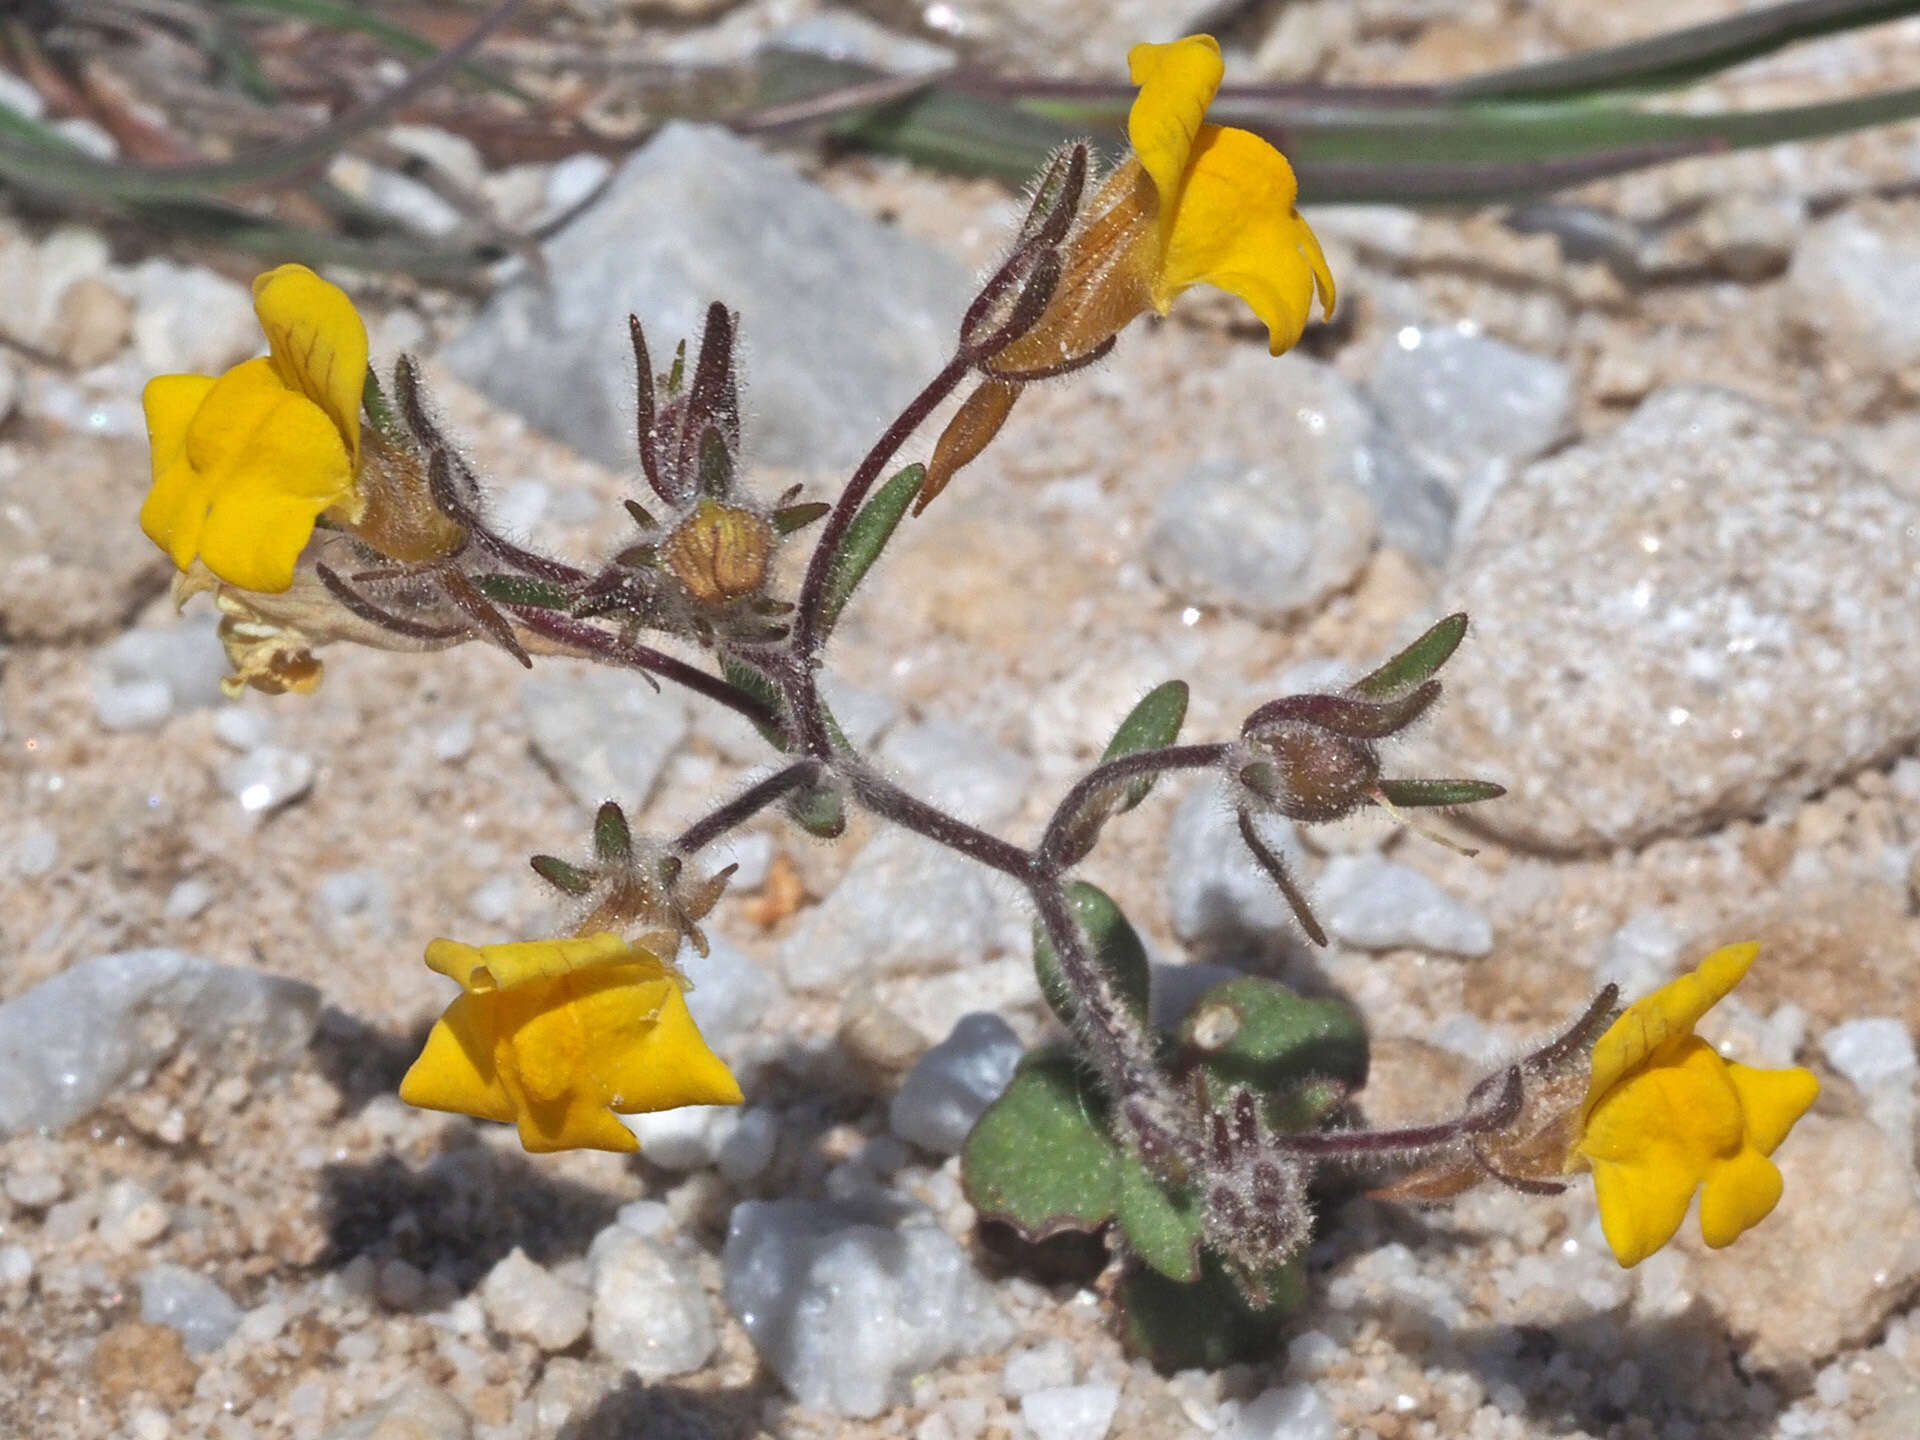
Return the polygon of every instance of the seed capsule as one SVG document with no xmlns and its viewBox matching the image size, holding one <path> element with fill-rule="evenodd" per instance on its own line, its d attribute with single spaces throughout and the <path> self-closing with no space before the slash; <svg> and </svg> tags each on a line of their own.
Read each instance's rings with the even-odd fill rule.
<svg viewBox="0 0 1920 1440">
<path fill-rule="evenodd" d="M 702 604 L 720 605 L 756 593 L 766 578 L 774 543 L 774 531 L 767 521 L 754 512 L 702 499 L 661 546 L 661 558 L 690 594 Z"/>
</svg>

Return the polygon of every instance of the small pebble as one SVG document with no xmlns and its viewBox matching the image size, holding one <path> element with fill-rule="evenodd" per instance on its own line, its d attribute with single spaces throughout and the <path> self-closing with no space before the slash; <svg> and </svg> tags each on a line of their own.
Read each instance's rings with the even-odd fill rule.
<svg viewBox="0 0 1920 1440">
<path fill-rule="evenodd" d="M 1489 921 L 1470 906 L 1446 893 L 1420 872 L 1376 855 L 1339 856 L 1328 861 L 1316 892 L 1317 907 L 1329 934 L 1342 942 L 1372 951 L 1404 947 L 1467 957 L 1485 956 L 1492 950 L 1493 936 Z"/>
<path fill-rule="evenodd" d="M 617 1224 L 599 1233 L 589 1250 L 594 1282 L 591 1327 L 595 1351 L 648 1382 L 698 1370 L 707 1363 L 717 1344 L 705 1290 L 687 1262 L 669 1247 Z"/>
<path fill-rule="evenodd" d="M 1071 1346 L 1064 1340 L 1055 1339 L 1042 1345 L 1016 1351 L 1007 1361 L 1003 1371 L 1002 1390 L 1009 1399 L 1020 1399 L 1035 1391 L 1072 1386 L 1076 1378 L 1076 1367 Z"/>
<path fill-rule="evenodd" d="M 66 1191 L 64 1179 L 58 1172 L 46 1165 L 30 1163 L 17 1163 L 8 1169 L 4 1182 L 4 1189 L 9 1199 L 24 1209 L 42 1210 L 60 1200 Z"/>
<path fill-rule="evenodd" d="M 109 1186 L 101 1206 L 98 1221 L 100 1233 L 111 1244 L 123 1249 L 134 1249 L 146 1246 L 166 1233 L 172 1222 L 172 1214 L 168 1206 L 142 1184 L 132 1180 L 119 1180 Z"/>
<path fill-rule="evenodd" d="M 517 1247 L 493 1267 L 480 1287 L 480 1297 L 492 1326 L 503 1334 L 528 1340 L 545 1353 L 568 1350 L 587 1332 L 591 1317 L 591 1297 L 583 1287 L 565 1281 L 530 1259 Z"/>
<path fill-rule="evenodd" d="M 270 745 L 263 745 L 221 766 L 220 772 L 221 783 L 247 814 L 262 817 L 304 795 L 313 782 L 317 766 L 309 756 Z"/>
<path fill-rule="evenodd" d="M 45 825 L 36 823 L 28 826 L 16 844 L 13 858 L 15 871 L 23 878 L 39 878 L 53 870 L 58 861 L 59 843 L 57 835 Z"/>
<path fill-rule="evenodd" d="M 190 878 L 177 882 L 168 895 L 163 908 L 163 917 L 170 922 L 181 922 L 193 919 L 203 913 L 214 898 L 212 887 L 202 880 Z"/>
<path fill-rule="evenodd" d="M 177 1265 L 165 1264 L 151 1267 L 139 1276 L 140 1316 L 143 1323 L 165 1325 L 179 1332 L 190 1354 L 202 1354 L 218 1348 L 235 1331 L 245 1314 L 212 1278 Z"/>
<path fill-rule="evenodd" d="M 976 1012 L 961 1019 L 948 1038 L 928 1051 L 908 1073 L 889 1110 L 890 1129 L 901 1138 L 939 1154 L 957 1153 L 978 1118 L 1007 1087 L 1024 1049 L 1018 1037 L 1006 1021 L 994 1014 Z"/>
<path fill-rule="evenodd" d="M 1119 1404 L 1119 1390 L 1107 1385 L 1087 1384 L 1036 1390 L 1021 1399 L 1021 1415 L 1036 1440 L 1104 1440 Z"/>
</svg>

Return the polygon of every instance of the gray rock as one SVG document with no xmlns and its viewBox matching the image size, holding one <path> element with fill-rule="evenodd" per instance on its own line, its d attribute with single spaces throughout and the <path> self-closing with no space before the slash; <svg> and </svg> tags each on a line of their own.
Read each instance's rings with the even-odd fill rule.
<svg viewBox="0 0 1920 1440">
<path fill-rule="evenodd" d="M 908 832 L 891 830 L 879 834 L 860 852 L 833 893 L 807 913 L 781 946 L 781 962 L 787 983 L 801 990 L 834 990 L 856 977 L 902 971 L 962 968 L 999 949 L 1002 936 L 1001 908 L 986 873 L 975 863 Z"/>
<path fill-rule="evenodd" d="M 1531 467 L 1496 497 L 1458 569 L 1449 604 L 1472 615 L 1475 631 L 1447 668 L 1447 697 L 1433 723 L 1406 751 L 1411 774 L 1424 762 L 1506 784 L 1508 797 L 1474 809 L 1474 823 L 1518 843 L 1555 851 L 1593 850 L 1692 831 L 1810 793 L 1908 744 L 1920 730 L 1920 659 L 1908 620 L 1920 595 L 1920 506 L 1894 495 L 1833 442 L 1805 435 L 1764 405 L 1727 391 L 1683 387 L 1655 393 L 1614 433 Z"/>
<path fill-rule="evenodd" d="M 1182 601 L 1226 606 L 1259 618 L 1283 620 L 1313 609 L 1354 580 L 1371 553 L 1378 526 L 1371 504 L 1357 488 L 1345 484 L 1317 485 L 1291 466 L 1251 466 L 1232 459 L 1203 461 L 1161 495 L 1147 543 L 1149 563 L 1158 582 Z"/>
<path fill-rule="evenodd" d="M 768 1366 L 801 1404 L 845 1416 L 870 1417 L 907 1399 L 910 1378 L 954 1356 L 995 1348 L 1011 1337 L 1011 1327 L 962 1249 L 943 1231 L 927 1223 L 877 1224 L 874 1211 L 862 1207 L 777 1199 L 745 1202 L 734 1208 L 723 1256 L 726 1300 Z"/>
<path fill-rule="evenodd" d="M 1007 820 L 1019 809 L 1031 777 L 1032 766 L 1025 757 L 997 743 L 974 727 L 947 720 L 931 720 L 916 725 L 894 728 L 878 752 L 881 763 L 895 771 L 903 784 L 916 795 L 972 824 L 990 827 Z"/>
<path fill-rule="evenodd" d="M 938 1154 L 957 1154 L 977 1119 L 1008 1086 L 1024 1049 L 1015 1031 L 996 1014 L 976 1013 L 963 1017 L 949 1036 L 922 1056 L 905 1078 L 890 1107 L 890 1128 L 896 1136 Z"/>
<path fill-rule="evenodd" d="M 593 1283 L 592 1339 L 595 1350 L 647 1382 L 700 1369 L 712 1355 L 717 1342 L 704 1289 L 685 1258 L 665 1244 L 617 1224 L 600 1232 L 589 1249 Z"/>
<path fill-rule="evenodd" d="M 546 1354 L 566 1350 L 587 1333 L 591 1315 L 591 1297 L 583 1287 L 561 1278 L 528 1258 L 522 1249 L 516 1248 L 494 1266 L 480 1286 L 480 1300 L 494 1328 L 504 1334 L 530 1341 Z"/>
<path fill-rule="evenodd" d="M 1865 1101 L 1868 1116 L 1888 1137 L 1894 1148 L 1911 1164 L 1914 1148 L 1915 1082 L 1920 1070 L 1912 1037 L 1902 1020 L 1883 1016 L 1850 1020 L 1832 1028 L 1821 1039 L 1821 1049 L 1829 1064 L 1858 1090 Z"/>
<path fill-rule="evenodd" d="M 1452 326 L 1404 328 L 1382 353 L 1370 385 L 1373 400 L 1419 458 L 1448 483 L 1460 501 L 1462 534 L 1469 527 L 1491 493 L 1517 465 L 1539 456 L 1572 432 L 1574 399 L 1571 375 L 1561 363 Z"/>
<path fill-rule="evenodd" d="M 443 1391 L 422 1380 L 410 1380 L 394 1394 L 325 1432 L 320 1440 L 471 1440 L 472 1420 L 458 1402 Z"/>
<path fill-rule="evenodd" d="M 164 1264 L 151 1267 L 139 1275 L 140 1315 L 143 1323 L 169 1326 L 180 1334 L 189 1353 L 201 1355 L 220 1347 L 240 1323 L 245 1313 L 212 1279 L 178 1265 Z"/>
<path fill-rule="evenodd" d="M 132 521 L 151 467 L 144 443 L 64 432 L 27 448 L 0 445 L 0 639 L 52 644 L 90 638 L 119 627 L 142 602 L 162 590 L 172 567 Z M 0 313 L 16 313 L 0 303 Z"/>
<path fill-rule="evenodd" d="M 1326 865 L 1316 891 L 1316 909 L 1329 935 L 1347 944 L 1372 951 L 1406 947 L 1475 958 L 1490 953 L 1493 932 L 1485 916 L 1445 892 L 1420 872 L 1374 854 L 1334 856 Z"/>
<path fill-rule="evenodd" d="M 1920 366 L 1920 239 L 1914 228 L 1915 206 L 1909 205 L 1840 210 L 1805 229 L 1787 271 L 1785 290 L 1789 312 L 1804 329 L 1820 336 L 1838 357 L 1875 384 Z"/>
<path fill-rule="evenodd" d="M 1035 1440 L 1104 1440 L 1119 1404 L 1120 1392 L 1112 1385 L 1084 1384 L 1038 1390 L 1023 1396 L 1020 1406 L 1021 1415 Z"/>
<path fill-rule="evenodd" d="M 1002 1393 L 1009 1399 L 1019 1399 L 1035 1391 L 1074 1385 L 1077 1369 L 1072 1347 L 1065 1340 L 1053 1339 L 1041 1345 L 1017 1351 L 1008 1358 L 1002 1373 Z"/>
<path fill-rule="evenodd" d="M 682 945 L 675 962 L 693 984 L 686 994 L 687 1006 L 709 1047 L 731 1063 L 741 1059 L 741 1048 L 759 1022 L 781 998 L 781 984 L 725 937 L 708 932 L 709 953 L 703 957 L 691 944 Z"/>
<path fill-rule="evenodd" d="M 606 670 L 584 670 L 570 673 L 554 670 L 523 681 L 521 707 L 534 751 L 583 807 L 595 808 L 608 799 L 617 800 L 632 813 L 644 808 L 665 765 L 686 736 L 688 724 L 685 703 L 677 692 L 664 688 L 657 691 L 638 675 Z"/>
<path fill-rule="evenodd" d="M 666 366 L 680 337 L 696 344 L 708 303 L 718 300 L 739 311 L 750 368 L 746 426 L 751 455 L 770 464 L 838 467 L 853 464 L 896 412 L 946 360 L 970 288 L 962 268 L 941 253 L 868 220 L 725 129 L 674 122 L 626 161 L 599 201 L 566 226 L 547 247 L 551 288 L 528 281 L 502 290 L 444 354 L 455 374 L 587 455 L 624 468 L 634 465 L 633 378 L 627 369 L 626 314 L 637 313 L 646 326 L 656 366 Z"/>
<path fill-rule="evenodd" d="M 1239 835 L 1234 814 L 1213 784 L 1195 785 L 1180 804 L 1168 835 L 1165 880 L 1170 925 L 1178 938 L 1192 946 L 1224 946 L 1252 939 L 1256 943 L 1299 933 L 1294 914 L 1274 882 L 1254 860 Z M 1266 816 L 1259 825 L 1264 839 L 1293 861 L 1299 879 L 1297 849 L 1291 824 L 1280 817 Z"/>
<path fill-rule="evenodd" d="M 289 1065 L 308 1047 L 317 1019 L 320 993 L 310 985 L 247 969 L 218 965 L 169 949 L 124 951 L 80 962 L 0 1007 L 0 1136 L 34 1128 L 59 1129 L 84 1115 L 117 1090 L 142 1084 L 151 1070 L 186 1044 L 197 1045 L 206 1057 L 223 1066 L 234 1066 L 241 1056 L 269 1070 Z"/>
</svg>

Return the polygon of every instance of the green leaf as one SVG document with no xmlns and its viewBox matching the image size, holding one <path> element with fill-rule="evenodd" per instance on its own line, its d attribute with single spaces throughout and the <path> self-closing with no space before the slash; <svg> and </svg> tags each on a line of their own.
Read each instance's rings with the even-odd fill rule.
<svg viewBox="0 0 1920 1440">
<path fill-rule="evenodd" d="M 831 561 L 823 601 L 820 635 L 829 635 L 851 595 L 887 545 L 925 478 L 925 467 L 918 463 L 906 466 L 867 498 L 847 529 Z"/>
<path fill-rule="evenodd" d="M 592 876 L 558 857 L 543 854 L 530 857 L 531 868 L 545 881 L 566 893 L 577 897 L 586 895 L 592 890 L 594 881 Z"/>
<path fill-rule="evenodd" d="M 698 482 L 702 494 L 718 499 L 725 499 L 731 491 L 734 475 L 734 459 L 718 429 L 709 426 L 701 435 L 698 458 Z"/>
<path fill-rule="evenodd" d="M 761 703 L 775 714 L 784 714 L 783 698 L 776 684 L 760 670 L 730 655 L 722 655 L 723 677 L 731 684 Z M 754 721 L 755 727 L 775 750 L 786 751 L 788 739 L 777 726 Z"/>
<path fill-rule="evenodd" d="M 1273 1270 L 1258 1287 L 1270 1302 L 1262 1309 L 1250 1305 L 1224 1265 L 1211 1254 L 1205 1256 L 1199 1281 L 1182 1285 L 1142 1265 L 1130 1265 L 1121 1281 L 1122 1334 L 1129 1351 L 1149 1358 L 1162 1371 L 1196 1368 L 1217 1369 L 1231 1364 L 1271 1359 L 1277 1354 L 1287 1323 L 1306 1298 L 1305 1270 L 1298 1256 Z"/>
<path fill-rule="evenodd" d="M 1101 758 L 1103 763 L 1146 750 L 1163 748 L 1175 744 L 1188 708 L 1189 688 L 1184 681 L 1172 680 L 1157 687 L 1140 700 L 1121 723 Z M 1151 790 L 1156 777 L 1147 775 L 1129 782 L 1113 813 L 1125 813 L 1139 804 Z"/>
<path fill-rule="evenodd" d="M 1031 1243 L 1065 1231 L 1095 1231 L 1114 1217 L 1119 1203 L 1119 1159 L 1106 1127 L 1106 1107 L 1086 1069 L 1068 1049 L 1051 1049 L 1027 1054 L 1006 1091 L 985 1112 L 969 1134 L 961 1152 L 963 1191 L 982 1218 L 1006 1223 Z"/>
<path fill-rule="evenodd" d="M 1492 782 L 1467 779 L 1384 779 L 1379 782 L 1379 790 L 1391 804 L 1404 807 L 1456 806 L 1475 803 L 1501 797 L 1506 793 L 1505 787 Z"/>
<path fill-rule="evenodd" d="M 1199 1064 L 1208 1078 L 1210 1098 L 1222 1099 L 1229 1090 L 1243 1086 L 1279 1100 L 1311 1081 L 1330 1080 L 1350 1091 L 1364 1085 L 1369 1067 L 1365 1029 L 1357 1013 L 1341 999 L 1303 997 L 1276 981 L 1258 977 L 1241 977 L 1208 989 L 1180 1026 L 1177 1071 Z"/>
<path fill-rule="evenodd" d="M 538 578 L 511 574 L 496 573 L 471 576 L 473 585 L 486 597 L 499 603 L 545 609 L 565 610 L 572 605 L 574 597 L 563 587 Z"/>
<path fill-rule="evenodd" d="M 1143 943 L 1116 903 L 1099 887 L 1077 880 L 1067 888 L 1073 915 L 1088 939 L 1095 961 L 1106 973 L 1123 1003 L 1144 1023 L 1147 1017 L 1151 967 Z M 1060 970 L 1057 954 L 1041 923 L 1034 926 L 1034 965 L 1040 987 L 1054 1013 L 1068 1026 L 1073 1025 L 1076 1008 L 1071 990 Z"/>
<path fill-rule="evenodd" d="M 1426 681 L 1449 659 L 1465 636 L 1469 618 L 1463 613 L 1455 613 L 1438 622 L 1407 647 L 1348 688 L 1351 694 L 1371 699 L 1396 696 Z"/>
<path fill-rule="evenodd" d="M 1196 1195 L 1169 1191 L 1150 1173 L 1139 1153 L 1121 1146 L 1117 1153 L 1117 1220 L 1132 1253 L 1156 1272 L 1176 1282 L 1198 1281 L 1201 1273 L 1201 1235 L 1205 1219 Z"/>
</svg>

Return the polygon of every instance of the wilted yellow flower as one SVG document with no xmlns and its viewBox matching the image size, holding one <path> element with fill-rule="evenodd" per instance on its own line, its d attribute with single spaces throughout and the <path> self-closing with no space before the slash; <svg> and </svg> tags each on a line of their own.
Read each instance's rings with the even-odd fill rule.
<svg viewBox="0 0 1920 1440">
<path fill-rule="evenodd" d="M 739 1104 L 744 1097 L 732 1075 L 706 1045 L 684 1001 L 684 977 L 654 955 L 608 933 L 589 936 L 476 947 L 436 938 L 426 950 L 427 966 L 461 983 L 463 991 L 436 1023 L 420 1056 L 402 1081 L 399 1097 L 413 1105 L 517 1124 L 522 1145 L 532 1153 L 588 1147 L 623 1152 L 638 1149 L 636 1139 L 615 1115 L 709 1104 Z"/>
<path fill-rule="evenodd" d="M 1589 1083 L 1566 1168 L 1592 1167 L 1605 1238 L 1622 1266 L 1633 1266 L 1665 1245 L 1677 1231 L 1698 1188 L 1702 1237 L 1710 1247 L 1724 1247 L 1767 1216 L 1780 1198 L 1783 1179 L 1769 1157 L 1819 1093 L 1818 1081 L 1804 1068 L 1766 1070 L 1730 1063 L 1691 1031 L 1701 1017 L 1740 982 L 1760 947 L 1742 943 L 1710 954 L 1696 970 L 1631 1005 L 1594 1045 Z"/>
<path fill-rule="evenodd" d="M 219 578 L 247 590 L 275 593 L 290 587 L 295 562 L 321 513 L 334 509 L 346 520 L 359 518 L 360 411 L 368 361 L 367 331 L 347 295 L 303 266 L 289 264 L 257 277 L 253 287 L 256 312 L 268 340 L 270 355 L 245 362 L 218 378 L 165 374 L 148 383 L 143 395 L 152 453 L 153 484 L 140 512 L 141 529 L 185 572 L 197 556 Z"/>
</svg>

